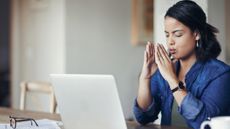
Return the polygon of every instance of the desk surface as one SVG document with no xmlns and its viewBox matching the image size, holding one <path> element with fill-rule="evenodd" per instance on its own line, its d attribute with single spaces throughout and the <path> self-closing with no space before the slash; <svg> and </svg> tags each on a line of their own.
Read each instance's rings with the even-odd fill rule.
<svg viewBox="0 0 230 129">
<path fill-rule="evenodd" d="M 28 117 L 36 119 L 45 119 L 43 118 L 49 119 L 61 121 L 61 118 L 59 114 L 53 114 L 40 112 L 24 111 L 13 109 L 5 108 L 1 108 L 0 106 L 0 123 L 8 123 L 9 121 L 9 115 L 25 117 Z M 135 122 L 131 121 L 127 121 L 127 125 L 128 129 L 190 129 L 188 128 L 177 127 L 165 126 L 153 125 L 141 126 L 139 125 Z"/>
</svg>

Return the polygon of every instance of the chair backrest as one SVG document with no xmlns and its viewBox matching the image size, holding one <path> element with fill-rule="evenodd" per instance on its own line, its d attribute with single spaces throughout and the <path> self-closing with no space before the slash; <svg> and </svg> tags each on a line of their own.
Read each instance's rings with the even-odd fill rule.
<svg viewBox="0 0 230 129">
<path fill-rule="evenodd" d="M 54 94 L 54 91 L 52 86 L 51 83 L 45 82 L 29 81 L 23 81 L 25 82 L 21 82 L 20 87 L 21 85 L 21 89 L 20 104 L 20 108 L 21 110 L 25 110 L 26 104 L 26 97 L 28 92 L 36 92 L 49 94 L 50 100 L 50 107 L 49 112 L 51 113 L 55 113 L 56 111 L 57 104 L 56 101 Z"/>
</svg>

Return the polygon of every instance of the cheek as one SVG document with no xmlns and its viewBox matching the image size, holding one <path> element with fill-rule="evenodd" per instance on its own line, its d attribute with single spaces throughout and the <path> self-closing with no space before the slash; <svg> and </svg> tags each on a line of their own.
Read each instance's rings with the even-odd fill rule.
<svg viewBox="0 0 230 129">
<path fill-rule="evenodd" d="M 178 52 L 178 54 L 183 55 L 189 54 L 190 53 L 195 50 L 195 45 L 194 41 L 190 39 L 191 40 L 178 40 L 176 43 L 176 48 Z"/>
</svg>

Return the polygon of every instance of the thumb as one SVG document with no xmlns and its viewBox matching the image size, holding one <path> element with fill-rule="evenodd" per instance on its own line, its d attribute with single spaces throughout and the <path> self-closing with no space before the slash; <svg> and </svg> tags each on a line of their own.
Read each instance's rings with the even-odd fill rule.
<svg viewBox="0 0 230 129">
<path fill-rule="evenodd" d="M 144 54 L 144 63 L 147 63 L 148 61 L 147 51 L 145 49 Z"/>
</svg>

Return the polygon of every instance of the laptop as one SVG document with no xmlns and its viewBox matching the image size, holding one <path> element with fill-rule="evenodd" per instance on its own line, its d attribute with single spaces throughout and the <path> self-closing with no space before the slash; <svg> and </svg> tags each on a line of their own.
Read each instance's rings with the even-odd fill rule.
<svg viewBox="0 0 230 129">
<path fill-rule="evenodd" d="M 121 105 L 118 94 L 114 77 L 111 75 L 101 75 L 67 74 L 50 74 L 51 80 L 53 86 L 59 109 L 64 126 L 65 129 L 127 129 L 126 124 Z"/>
</svg>

